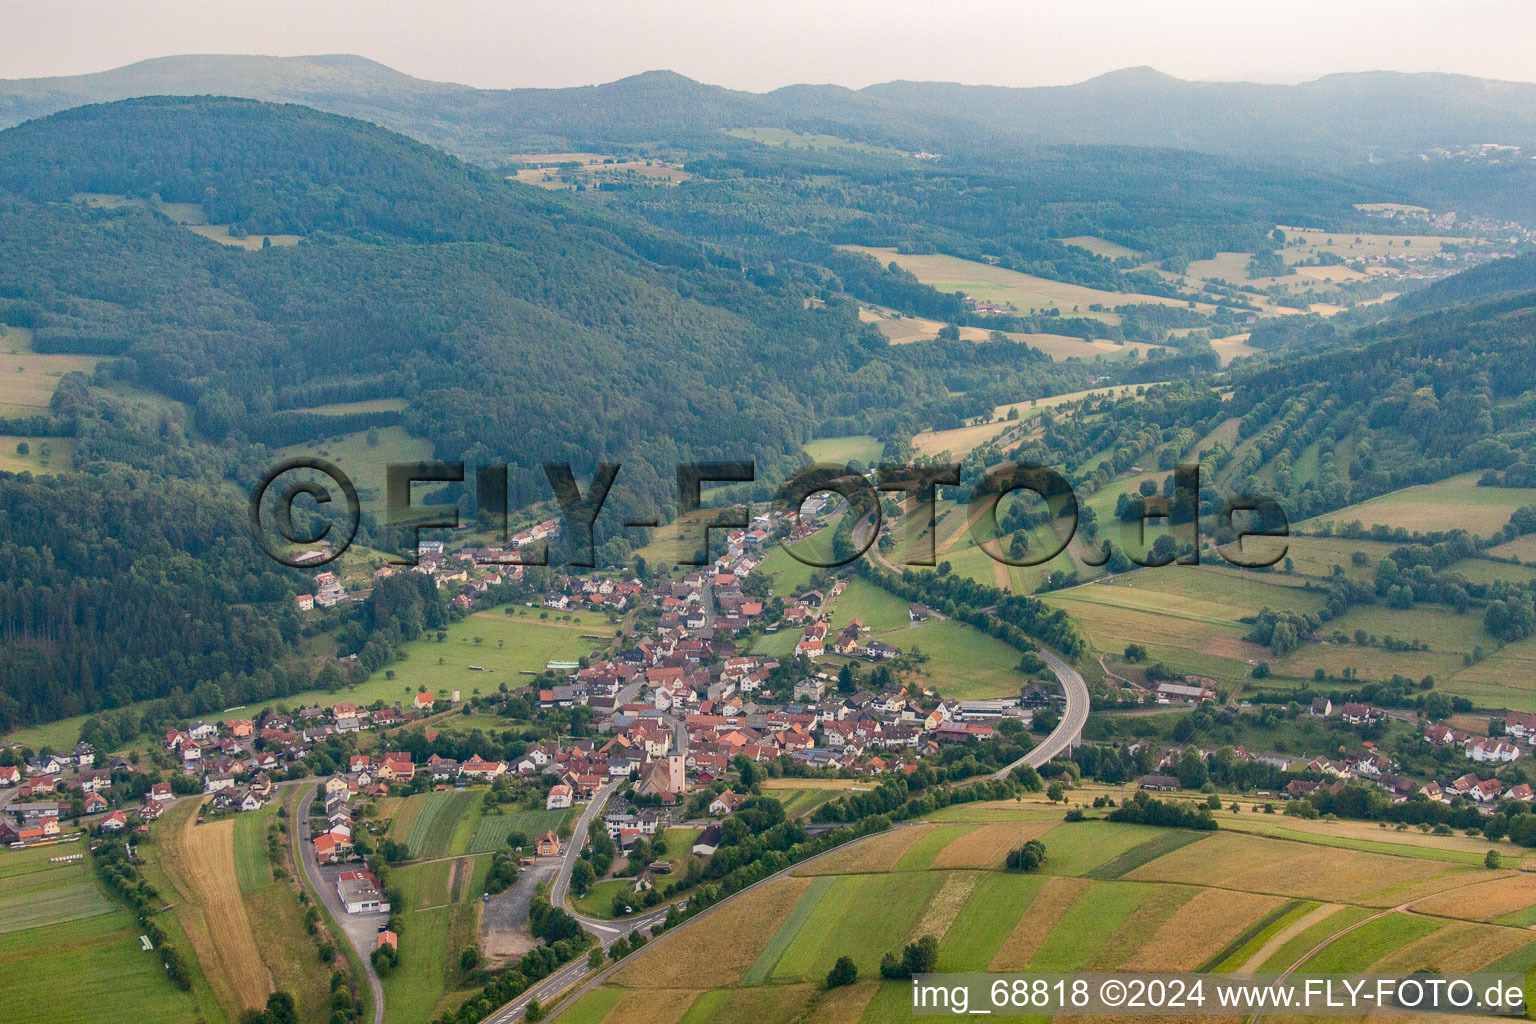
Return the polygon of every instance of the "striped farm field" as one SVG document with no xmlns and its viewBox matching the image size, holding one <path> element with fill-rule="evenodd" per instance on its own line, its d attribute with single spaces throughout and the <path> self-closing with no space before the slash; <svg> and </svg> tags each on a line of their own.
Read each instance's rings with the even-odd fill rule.
<svg viewBox="0 0 1536 1024">
<path fill-rule="evenodd" d="M 1346 940 L 1333 943 L 1300 964 L 1300 970 L 1313 973 L 1349 973 L 1365 970 L 1394 950 L 1416 942 L 1442 928 L 1445 922 L 1431 918 L 1401 913 L 1390 913 L 1362 925 L 1349 934 Z"/>
<path fill-rule="evenodd" d="M 1120 878 L 1132 871 L 1165 855 L 1206 838 L 1208 833 L 1186 830 L 1171 830 L 1152 837 L 1086 873 L 1086 877 L 1104 880 Z"/>
<path fill-rule="evenodd" d="M 994 869 L 1001 868 L 1008 852 L 1021 846 L 1028 840 L 1045 835 L 1056 823 L 1049 821 L 1026 821 L 1015 824 L 999 823 L 980 826 L 970 830 L 953 839 L 933 857 L 929 866 L 934 869 L 956 869 L 965 868 Z"/>
<path fill-rule="evenodd" d="M 903 826 L 851 843 L 792 875 L 738 895 L 657 939 L 568 1012 L 580 1023 L 659 1021 L 663 1024 L 796 1024 L 820 1020 L 883 1024 L 911 1020 L 911 985 L 877 978 L 881 958 L 928 934 L 938 939 L 940 972 L 1281 970 L 1303 964 L 1308 971 L 1536 969 L 1536 945 L 1527 929 L 1455 919 L 1448 915 L 1388 910 L 1414 898 L 1449 900 L 1464 887 L 1470 904 L 1485 887 L 1492 897 L 1485 915 L 1528 903 L 1514 873 L 1474 871 L 1455 863 L 1274 837 L 1115 824 L 1093 819 L 1063 823 L 1064 808 L 1021 800 L 1006 808 L 1016 814 L 1030 808 L 1055 816 Z M 1040 872 L 1003 871 L 995 860 L 1026 837 L 1040 836 L 1048 852 Z M 840 956 L 853 958 L 860 981 L 828 992 L 823 978 Z M 1274 889 L 1327 890 L 1343 894 L 1324 904 Z"/>
<path fill-rule="evenodd" d="M 1499 927 L 1452 921 L 1415 941 L 1398 946 L 1370 965 L 1370 971 L 1379 972 L 1408 973 L 1429 967 L 1446 972 L 1468 972 L 1477 970 L 1530 944 L 1531 936 L 1527 929 Z"/>
<path fill-rule="evenodd" d="M 1221 832 L 1211 836 L 1204 842 L 1177 850 L 1127 874 L 1127 879 L 1201 884 L 1254 892 L 1387 907 L 1455 885 L 1467 870 L 1441 862 L 1353 851 L 1342 853 L 1310 843 L 1293 843 Z"/>
<path fill-rule="evenodd" d="M 561 825 L 575 813 L 573 809 L 553 810 L 521 811 L 497 815 L 492 814 L 481 817 L 468 847 L 468 853 L 488 853 L 504 848 L 508 837 L 514 832 L 520 832 L 529 837 L 530 842 L 539 835 L 550 830 L 559 831 Z"/>
<path fill-rule="evenodd" d="M 934 826 L 918 825 L 885 832 L 859 841 L 809 864 L 796 874 L 819 875 L 890 871 L 912 845 L 921 839 Z"/>
<path fill-rule="evenodd" d="M 1272 919 L 1282 917 L 1286 902 L 1271 896 L 1202 888 L 1166 918 L 1138 951 L 1124 962 L 1123 967 L 1130 970 L 1198 970 L 1230 947 L 1241 948 L 1247 936 L 1260 934 Z"/>
<path fill-rule="evenodd" d="M 898 860 L 892 870 L 900 872 L 925 870 L 932 866 L 933 859 L 949 845 L 972 832 L 975 827 L 966 825 L 940 825 L 934 827 L 908 848 Z"/>
<path fill-rule="evenodd" d="M 1089 883 L 1088 887 L 1058 920 L 1027 965 L 1032 970 L 1054 972 L 1082 970 L 1101 953 L 1142 903 L 1155 892 L 1156 886 L 1118 883 Z"/>
<path fill-rule="evenodd" d="M 822 979 L 839 956 L 851 956 L 861 972 L 873 972 L 894 941 L 903 942 L 944 880 L 938 872 L 912 875 L 871 874 L 836 878 L 822 895 L 774 967 L 771 979 L 777 981 Z"/>
<path fill-rule="evenodd" d="M 1042 870 L 1052 874 L 1082 875 L 1158 835 L 1158 830 L 1140 825 L 1094 821 L 1062 824 L 1046 833 L 1043 840 L 1047 847 L 1047 858 Z"/>
<path fill-rule="evenodd" d="M 411 828 L 407 842 L 412 859 L 432 859 L 447 855 L 460 819 L 476 801 L 482 799 L 481 792 L 474 790 L 433 792 L 422 806 Z"/>
<path fill-rule="evenodd" d="M 701 993 L 697 990 L 636 989 L 625 993 L 603 1019 L 604 1024 L 675 1024 L 689 1008 Z"/>
<path fill-rule="evenodd" d="M 765 794 L 780 802 L 783 807 L 786 816 L 792 819 L 803 817 L 830 800 L 836 799 L 844 794 L 846 790 L 822 788 L 789 788 L 766 790 Z"/>
<path fill-rule="evenodd" d="M 1413 904 L 1413 910 L 1423 913 L 1479 921 L 1492 921 L 1536 907 L 1536 874 L 1505 875 L 1506 876 L 1459 887 L 1421 899 Z"/>
<path fill-rule="evenodd" d="M 1028 966 L 1052 929 L 1088 889 L 1089 883 L 1081 878 L 1054 877 L 1047 879 L 1035 894 L 1025 913 L 1001 945 L 987 968 L 992 971 L 1020 970 Z"/>
<path fill-rule="evenodd" d="M 87 874 L 83 879 L 79 871 L 67 871 L 54 881 L 61 884 L 8 896 L 9 887 L 0 887 L 0 934 L 58 924 L 111 913 L 114 909 Z"/>
<path fill-rule="evenodd" d="M 1294 932 L 1290 938 L 1257 963 L 1250 960 L 1245 969 L 1249 971 L 1273 972 L 1286 970 L 1294 966 L 1310 951 L 1346 930 L 1370 918 L 1376 912 L 1369 908 L 1354 906 L 1336 907 L 1328 912 L 1324 907 L 1303 919 L 1312 922 L 1305 927 Z"/>
<path fill-rule="evenodd" d="M 751 969 L 813 884 L 809 879 L 790 877 L 747 892 L 710 913 L 707 926 L 682 930 L 618 972 L 611 978 L 615 985 L 637 987 L 648 985 L 662 987 L 700 986 L 709 988 L 736 986 Z M 730 943 L 715 944 L 719 935 L 732 935 Z M 770 961 L 761 975 L 765 979 L 773 967 Z M 814 905 L 814 901 L 806 905 L 806 915 Z M 786 948 L 791 935 L 787 935 L 783 944 Z"/>
<path fill-rule="evenodd" d="M 176 913 L 218 1002 L 231 1017 L 243 1009 L 261 1009 L 273 987 L 272 975 L 262 960 L 246 905 L 242 900 L 234 846 L 234 820 L 227 818 L 197 825 L 195 813 L 201 801 L 187 801 L 159 819 L 153 855 L 176 889 Z"/>
<path fill-rule="evenodd" d="M 1024 916 L 1028 915 L 1033 902 L 1049 880 L 1040 875 L 1019 875 L 989 872 L 977 882 L 966 904 L 955 917 L 941 939 L 939 954 L 939 971 L 984 972 Z"/>
</svg>

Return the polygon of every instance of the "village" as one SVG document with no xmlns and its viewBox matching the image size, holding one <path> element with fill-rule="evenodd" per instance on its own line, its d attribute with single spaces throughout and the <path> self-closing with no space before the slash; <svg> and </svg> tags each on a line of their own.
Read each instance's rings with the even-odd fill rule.
<svg viewBox="0 0 1536 1024">
<path fill-rule="evenodd" d="M 613 573 L 549 575 L 544 589 L 528 597 L 545 610 L 645 611 L 649 627 L 615 642 L 607 655 L 549 664 L 528 693 L 541 714 L 586 709 L 589 736 L 551 736 L 515 750 L 482 750 L 460 761 L 434 753 L 418 764 L 393 739 L 422 721 L 432 744 L 445 717 L 494 714 L 501 695 L 463 699 L 459 690 L 418 692 L 405 704 L 338 702 L 211 722 L 200 719 L 166 732 L 158 745 L 177 770 L 144 785 L 140 765 L 120 756 L 103 765 L 89 743 L 0 768 L 0 842 L 24 846 L 61 841 L 72 819 L 108 832 L 145 827 L 180 795 L 204 794 L 207 813 L 236 813 L 262 808 L 279 782 L 313 774 L 312 752 L 340 738 L 352 752 L 323 785 L 324 812 L 332 827 L 312 837 L 321 864 L 355 860 L 352 813 L 361 801 L 409 788 L 489 784 L 502 777 L 540 780 L 550 809 L 588 803 L 615 782 L 624 798 L 605 820 L 621 848 L 681 815 L 692 794 L 716 796 L 739 784 L 739 758 L 801 774 L 858 777 L 911 772 L 949 747 L 986 743 L 1006 721 L 1013 737 L 1027 732 L 1040 712 L 1051 722 L 1062 697 L 1055 689 L 1023 681 L 1017 693 L 983 699 L 953 700 L 902 682 L 903 650 L 871 636 L 857 617 L 833 632 L 833 610 L 850 583 L 846 576 L 792 595 L 775 595 L 753 577 L 774 540 L 799 539 L 822 527 L 813 514 L 792 531 L 776 515 L 762 513 L 746 529 L 731 530 L 714 563 L 683 575 L 643 581 Z M 1490 811 L 1502 800 L 1530 801 L 1533 792 L 1522 780 L 1505 786 L 1495 771 L 1531 752 L 1536 716 L 1510 713 L 1503 736 L 1480 736 L 1434 724 L 1423 725 L 1423 739 L 1471 760 L 1477 769 L 1429 780 L 1411 778 L 1369 740 L 1353 755 L 1235 753 L 1297 776 L 1275 795 L 1284 800 L 1353 781 L 1379 787 L 1397 802 L 1419 795 L 1448 804 L 1462 798 Z M 500 548 L 470 548 L 446 554 L 442 542 L 423 542 L 418 563 L 405 571 L 427 574 L 462 609 L 526 572 Z M 1145 698 L 1168 710 L 1214 705 L 1218 697 L 1209 679 L 1159 682 Z M 1305 714 L 1364 727 L 1390 717 L 1388 710 L 1318 698 Z M 745 653 L 735 637 L 797 631 L 790 659 Z M 1156 791 L 1181 788 L 1169 770 L 1184 752 L 1177 746 L 1161 752 L 1140 785 Z M 347 597 L 337 576 L 327 571 L 315 577 L 314 606 L 333 606 Z M 559 534 L 552 519 L 514 535 L 514 551 Z M 907 615 L 916 624 L 938 614 L 914 603 Z M 559 852 L 559 838 L 539 839 L 542 851 Z M 385 565 L 375 579 L 403 570 Z"/>
</svg>

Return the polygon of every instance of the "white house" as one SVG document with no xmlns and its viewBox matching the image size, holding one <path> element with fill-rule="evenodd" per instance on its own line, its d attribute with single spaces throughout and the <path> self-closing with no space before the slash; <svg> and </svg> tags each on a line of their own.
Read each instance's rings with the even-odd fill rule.
<svg viewBox="0 0 1536 1024">
<path fill-rule="evenodd" d="M 546 809 L 562 809 L 571 808 L 573 801 L 573 792 L 571 786 L 561 783 L 552 787 L 547 796 Z"/>
</svg>

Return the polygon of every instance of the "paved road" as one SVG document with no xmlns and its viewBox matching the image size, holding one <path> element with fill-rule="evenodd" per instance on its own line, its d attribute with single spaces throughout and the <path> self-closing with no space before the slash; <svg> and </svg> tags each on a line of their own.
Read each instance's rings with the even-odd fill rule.
<svg viewBox="0 0 1536 1024">
<path fill-rule="evenodd" d="M 584 959 L 566 967 L 486 1020 L 483 1024 L 508 1024 L 520 1017 L 530 998 L 538 998 L 542 1002 L 567 990 L 589 972 Z M 738 891 L 650 941 L 646 948 L 666 940 L 758 888 L 781 880 L 840 849 L 838 846 L 801 861 Z M 574 1005 L 581 995 L 599 985 L 626 962 L 627 958 L 617 963 L 611 964 L 581 984 L 554 1012 L 555 1016 Z M 913 827 L 925 822 L 905 822 L 894 825 L 892 831 Z M 650 915 L 646 920 L 658 920 L 666 915 L 662 913 Z M 640 921 L 625 923 L 639 925 Z"/>
<path fill-rule="evenodd" d="M 576 912 L 565 904 L 571 873 L 591 824 L 600 818 L 609 800 L 626 780 L 617 780 L 601 788 L 576 823 L 570 843 L 549 892 L 550 903 L 563 908 L 587 930 L 595 935 L 604 949 L 637 929 L 647 929 L 663 920 L 670 904 L 650 913 L 616 922 L 590 918 Z M 506 1024 L 521 1017 L 530 1001 L 536 999 L 545 1002 L 567 989 L 588 972 L 586 958 L 582 957 L 538 983 L 486 1019 L 486 1024 Z"/>
<path fill-rule="evenodd" d="M 627 780 L 619 779 L 608 783 L 599 789 L 576 822 L 559 869 L 549 890 L 549 901 L 553 906 L 563 907 L 574 865 L 583 847 L 591 823 L 601 815 L 613 793 Z"/>
<path fill-rule="evenodd" d="M 384 994 L 379 978 L 369 958 L 374 950 L 359 938 L 365 935 L 376 935 L 376 922 L 383 919 L 381 915 L 367 915 L 358 927 L 349 928 L 348 924 L 357 924 L 358 915 L 349 917 L 332 882 L 325 878 L 316 859 L 313 843 L 309 841 L 308 828 L 311 807 L 319 790 L 319 785 L 310 787 L 298 804 L 294 820 L 290 824 L 300 830 L 299 847 L 304 870 L 315 890 L 319 892 L 329 910 L 360 956 L 372 995 L 374 1006 L 373 1024 L 382 1024 L 385 1006 Z"/>
<path fill-rule="evenodd" d="M 1064 713 L 1056 729 L 1020 759 L 997 772 L 993 777 L 1004 778 L 1019 764 L 1029 764 L 1038 768 L 1078 743 L 1088 715 L 1090 699 L 1086 684 L 1080 673 L 1053 652 L 1043 648 L 1040 653 L 1060 681 L 1066 697 Z M 531 1000 L 536 999 L 543 1003 L 565 991 L 589 972 L 584 958 L 568 965 L 542 981 L 486 1019 L 486 1024 L 507 1024 L 520 1018 Z M 647 929 L 665 918 L 668 907 L 664 906 L 648 915 L 619 922 L 607 922 L 572 914 L 580 923 L 599 938 L 603 947 L 608 947 L 620 937 L 638 928 Z M 586 824 L 605 805 L 614 783 L 600 792 L 578 824 L 572 844 L 552 892 L 552 902 L 562 906 L 575 854 L 580 850 L 580 838 L 586 835 Z M 662 934 L 657 941 L 663 940 L 706 916 L 716 908 L 757 887 L 751 886 Z M 589 980 L 561 1006 L 561 1010 L 573 1004 L 579 995 L 600 983 L 617 965 L 613 965 Z M 786 876 L 810 862 L 805 860 L 756 884 L 763 885 Z"/>
<path fill-rule="evenodd" d="M 1040 653 L 1060 681 L 1066 697 L 1066 705 L 1061 719 L 1055 730 L 1021 758 L 995 773 L 994 778 L 1004 778 L 1017 766 L 1027 764 L 1037 768 L 1042 767 L 1053 758 L 1068 751 L 1080 741 L 1082 729 L 1088 716 L 1090 700 L 1085 681 L 1079 672 L 1051 651 L 1042 647 Z"/>
</svg>

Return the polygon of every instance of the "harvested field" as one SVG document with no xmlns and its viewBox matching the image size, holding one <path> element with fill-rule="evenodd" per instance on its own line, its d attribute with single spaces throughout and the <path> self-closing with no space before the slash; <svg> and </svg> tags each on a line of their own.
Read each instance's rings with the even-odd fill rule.
<svg viewBox="0 0 1536 1024">
<path fill-rule="evenodd" d="M 1008 851 L 1020 846 L 1029 839 L 1041 837 L 1055 825 L 1053 821 L 1026 821 L 1015 824 L 991 824 L 980 827 L 951 841 L 933 858 L 930 866 L 934 869 L 952 869 L 963 868 L 994 869 L 1002 867 Z"/>
<path fill-rule="evenodd" d="M 840 877 L 833 880 L 775 964 L 771 977 L 775 981 L 820 981 L 840 955 L 851 956 L 861 972 L 874 971 L 884 953 L 899 949 L 939 889 L 944 876 L 932 873 L 906 875 L 878 874 Z"/>
<path fill-rule="evenodd" d="M 1368 967 L 1373 972 L 1408 974 L 1425 967 L 1444 972 L 1472 972 L 1513 952 L 1530 943 L 1530 933 L 1521 929 L 1496 927 L 1460 922 L 1455 922 L 1390 952 Z"/>
<path fill-rule="evenodd" d="M 983 874 L 967 902 L 941 937 L 938 966 L 941 971 L 983 972 L 1017 927 L 1021 917 L 1027 912 L 1048 880 L 1044 876 L 992 872 Z"/>
<path fill-rule="evenodd" d="M 603 1024 L 673 1024 L 678 1021 L 700 995 L 701 990 L 661 989 L 635 989 L 627 992 L 602 1019 Z"/>
<path fill-rule="evenodd" d="M 614 985 L 645 985 L 678 986 L 688 984 L 709 988 L 737 985 L 811 884 L 808 879 L 788 878 L 748 893 L 709 913 L 708 926 L 686 929 L 660 943 L 639 962 L 619 970 L 611 980 Z M 722 946 L 712 940 L 715 935 L 733 935 L 733 942 Z"/>
<path fill-rule="evenodd" d="M 273 989 L 271 975 L 263 963 L 240 892 L 234 854 L 234 823 L 231 818 L 196 826 L 194 817 L 189 814 L 179 833 L 172 833 L 171 840 L 176 850 L 169 859 L 182 880 L 192 888 L 191 896 L 202 919 L 206 943 L 199 943 L 197 930 L 188 928 L 203 968 L 222 1005 L 263 1009 L 268 995 Z"/>
<path fill-rule="evenodd" d="M 1456 869 L 1448 869 L 1444 863 L 1283 842 L 1219 832 L 1202 843 L 1175 851 L 1130 873 L 1125 877 L 1146 881 L 1184 882 L 1246 891 L 1383 906 L 1401 902 L 1416 887 L 1443 888 L 1455 884 Z"/>
<path fill-rule="evenodd" d="M 909 847 L 894 866 L 892 870 L 900 872 L 926 870 L 931 867 L 934 857 L 950 844 L 966 836 L 973 829 L 969 825 L 943 825 L 934 827 Z"/>
<path fill-rule="evenodd" d="M 1049 879 L 1025 909 L 1013 931 L 992 959 L 988 967 L 991 971 L 1019 970 L 1027 967 L 1053 927 L 1088 888 L 1090 883 L 1083 879 L 1059 877 Z"/>
<path fill-rule="evenodd" d="M 818 1003 L 815 1019 L 829 1021 L 859 1021 L 880 986 L 878 981 L 862 980 L 854 985 L 832 990 L 824 993 Z"/>
<path fill-rule="evenodd" d="M 1096 962 L 1141 905 L 1157 891 L 1157 886 L 1120 883 L 1090 883 L 1076 901 L 1057 922 L 1036 951 L 1028 966 L 1032 970 L 1055 972 L 1081 970 Z"/>
<path fill-rule="evenodd" d="M 1191 886 L 1154 886 L 1152 891 L 1138 903 L 1128 917 L 1117 927 L 1112 936 L 1095 951 L 1086 966 L 1106 970 L 1119 968 L 1123 963 L 1139 953 L 1170 918 L 1203 891 Z"/>
<path fill-rule="evenodd" d="M 764 1021 L 784 1021 L 795 1020 L 820 987 L 807 984 L 739 989 L 716 989 L 705 992 L 698 997 L 681 1020 L 681 1024 L 760 1024 Z"/>
<path fill-rule="evenodd" d="M 881 873 L 891 871 L 910 847 L 926 835 L 934 827 L 926 824 L 891 831 L 858 841 L 796 871 L 796 875 L 807 876 L 856 873 Z"/>
<path fill-rule="evenodd" d="M 944 937 L 967 903 L 983 877 L 981 872 L 959 871 L 945 874 L 943 883 L 909 933 L 907 941 L 915 941 L 925 935 Z"/>
<path fill-rule="evenodd" d="M 1520 874 L 1463 886 L 1418 900 L 1411 908 L 1417 912 L 1476 921 L 1489 921 L 1536 906 L 1536 874 Z"/>
<path fill-rule="evenodd" d="M 1273 896 L 1202 889 L 1168 916 L 1142 946 L 1118 965 L 1121 969 L 1146 971 L 1157 970 L 1193 971 L 1243 933 L 1245 929 L 1283 904 L 1283 900 Z"/>
<path fill-rule="evenodd" d="M 1171 830 L 1137 845 L 1086 873 L 1086 877 L 1108 880 L 1118 879 L 1136 869 L 1172 852 L 1207 838 L 1210 833 L 1187 830 Z"/>
</svg>

